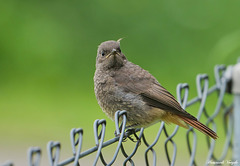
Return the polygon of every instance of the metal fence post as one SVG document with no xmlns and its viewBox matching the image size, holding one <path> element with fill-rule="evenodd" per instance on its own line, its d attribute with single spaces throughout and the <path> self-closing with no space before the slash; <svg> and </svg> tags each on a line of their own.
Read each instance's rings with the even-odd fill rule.
<svg viewBox="0 0 240 166">
<path fill-rule="evenodd" d="M 233 86 L 232 91 L 234 95 L 234 106 L 233 110 L 234 120 L 234 132 L 233 149 L 233 159 L 239 162 L 240 162 L 240 59 L 239 57 L 238 62 L 233 68 L 232 76 L 233 82 Z"/>
</svg>

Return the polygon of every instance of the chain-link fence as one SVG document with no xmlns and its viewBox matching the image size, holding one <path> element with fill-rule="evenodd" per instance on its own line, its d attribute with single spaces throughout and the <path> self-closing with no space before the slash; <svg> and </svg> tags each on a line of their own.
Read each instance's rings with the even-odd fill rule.
<svg viewBox="0 0 240 166">
<path fill-rule="evenodd" d="M 138 162 L 142 165 L 165 165 L 156 161 L 160 158 L 170 165 L 176 165 L 177 156 L 187 156 L 187 160 L 181 161 L 186 165 L 213 165 L 217 164 L 230 165 L 240 165 L 239 140 L 240 136 L 235 133 L 239 133 L 240 125 L 233 128 L 233 126 L 239 124 L 240 122 L 234 119 L 240 116 L 236 112 L 240 112 L 239 107 L 235 106 L 236 102 L 239 106 L 240 101 L 236 96 L 234 101 L 232 95 L 227 99 L 226 94 L 231 91 L 231 76 L 226 77 L 226 67 L 223 65 L 218 65 L 214 67 L 215 84 L 210 87 L 208 75 L 204 74 L 200 74 L 196 76 L 197 93 L 196 97 L 189 99 L 189 85 L 186 83 L 181 83 L 177 85 L 177 99 L 184 109 L 188 109 L 188 107 L 194 107 L 198 112 L 196 117 L 219 134 L 221 143 L 216 146 L 219 139 L 215 141 L 212 139 L 200 133 L 195 132 L 196 130 L 191 127 L 187 130 L 183 129 L 178 135 L 179 125 L 171 130 L 164 122 L 159 123 L 161 126 L 150 135 L 156 135 L 150 143 L 146 133 L 151 127 L 144 129 L 137 129 L 135 133 L 131 130 L 125 130 L 126 126 L 126 111 L 117 111 L 115 115 L 116 137 L 105 142 L 106 126 L 106 120 L 95 120 L 94 125 L 95 146 L 87 150 L 82 150 L 83 133 L 83 129 L 79 128 L 75 128 L 71 130 L 70 135 L 72 150 L 72 156 L 60 162 L 61 143 L 50 141 L 47 145 L 48 158 L 50 166 L 61 166 L 70 164 L 75 166 L 79 166 L 83 158 L 88 155 L 94 155 L 93 160 L 89 161 L 87 165 L 139 165 Z M 27 157 L 29 166 L 39 166 L 42 159 L 42 150 L 38 147 L 32 147 L 28 149 Z M 110 157 L 104 154 L 103 149 L 109 147 L 114 144 L 116 148 L 111 149 L 114 151 Z M 203 154 L 197 155 L 198 151 L 197 146 L 199 150 L 206 148 Z M 180 140 L 185 142 L 185 145 L 179 142 L 180 133 L 184 137 Z M 15 164 L 7 162 L 1 166 L 11 166 Z M 116 159 L 120 156 L 122 156 L 120 163 L 116 164 Z M 131 148 L 125 146 L 125 141 L 132 144 Z M 144 148 L 142 154 L 139 149 L 140 147 Z M 163 147 L 159 146 L 159 142 L 163 143 Z M 160 148 L 163 153 L 159 154 Z M 222 130 L 222 134 L 217 132 Z M 210 100 L 208 98 L 216 98 Z M 119 119 L 122 119 L 121 123 Z"/>
</svg>

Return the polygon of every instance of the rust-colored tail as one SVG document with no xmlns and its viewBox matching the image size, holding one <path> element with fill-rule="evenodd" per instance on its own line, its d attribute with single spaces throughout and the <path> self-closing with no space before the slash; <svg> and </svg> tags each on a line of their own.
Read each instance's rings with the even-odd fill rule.
<svg viewBox="0 0 240 166">
<path fill-rule="evenodd" d="M 211 137 L 212 138 L 216 140 L 218 137 L 216 133 L 205 125 L 198 121 L 194 119 L 191 119 L 187 117 L 181 116 L 178 117 L 180 118 L 185 122 L 194 128 L 195 128 L 206 135 Z"/>
</svg>

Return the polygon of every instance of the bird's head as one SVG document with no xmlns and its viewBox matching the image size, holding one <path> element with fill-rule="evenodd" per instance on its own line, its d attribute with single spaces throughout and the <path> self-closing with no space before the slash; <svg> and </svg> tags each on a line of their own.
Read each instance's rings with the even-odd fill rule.
<svg viewBox="0 0 240 166">
<path fill-rule="evenodd" d="M 115 41 L 114 40 L 106 41 L 100 44 L 98 48 L 96 62 L 96 67 L 98 68 L 102 68 L 106 70 L 108 69 L 115 68 L 119 68 L 123 66 L 126 62 L 127 59 L 121 51 L 120 46 L 120 41 L 122 39 L 118 39 L 120 40 Z"/>
</svg>

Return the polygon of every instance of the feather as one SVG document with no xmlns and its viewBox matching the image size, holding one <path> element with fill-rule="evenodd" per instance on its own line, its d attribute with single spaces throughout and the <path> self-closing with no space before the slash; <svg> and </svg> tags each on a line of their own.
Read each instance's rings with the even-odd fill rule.
<svg viewBox="0 0 240 166">
<path fill-rule="evenodd" d="M 194 128 L 195 128 L 206 135 L 211 137 L 212 138 L 216 140 L 218 137 L 216 133 L 205 125 L 200 122 L 196 120 L 190 119 L 186 117 L 182 116 L 178 116 L 178 117 L 188 124 Z"/>
</svg>

